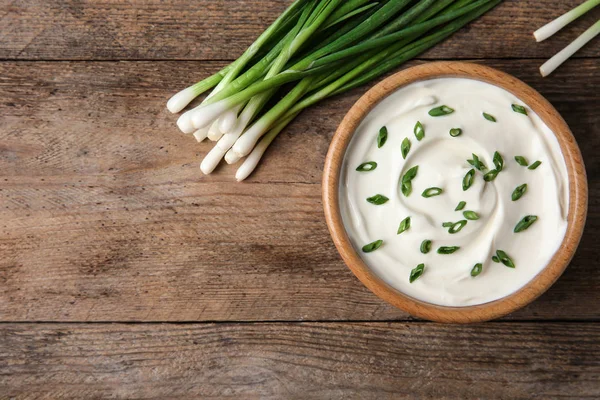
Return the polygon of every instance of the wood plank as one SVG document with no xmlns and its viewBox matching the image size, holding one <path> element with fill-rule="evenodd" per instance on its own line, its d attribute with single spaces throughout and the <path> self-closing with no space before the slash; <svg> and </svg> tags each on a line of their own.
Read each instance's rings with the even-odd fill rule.
<svg viewBox="0 0 600 400">
<path fill-rule="evenodd" d="M 464 398 L 528 399 L 535 393 L 536 398 L 597 399 L 600 395 L 600 330 L 599 324 L 498 323 L 466 326 L 452 326 L 424 323 L 302 324 L 198 324 L 182 325 L 145 324 L 138 325 L 98 324 L 91 325 L 15 324 L 3 325 L 0 337 L 0 389 L 4 396 L 15 398 L 50 398 L 54 399 L 95 398 L 137 399 L 198 398 L 290 399 L 321 398 L 333 399 Z"/>
<path fill-rule="evenodd" d="M 234 184 L 231 167 L 220 168 L 216 174 L 203 178 L 198 171 L 198 159 L 210 146 L 197 144 L 174 128 L 175 118 L 163 108 L 167 96 L 193 77 L 218 68 L 218 64 L 189 62 L 48 62 L 5 62 L 0 64 L 0 218 L 0 319 L 7 321 L 122 321 L 383 320 L 408 318 L 405 314 L 378 300 L 351 275 L 335 251 L 324 221 L 320 196 L 321 169 L 331 136 L 341 118 L 364 89 L 331 100 L 303 114 L 274 144 L 260 168 L 246 184 Z M 600 252 L 595 240 L 600 233 L 600 166 L 596 152 L 600 137 L 598 60 L 574 60 L 549 80 L 538 77 L 536 60 L 492 61 L 485 62 L 517 75 L 534 85 L 556 105 L 572 127 L 583 149 L 590 181 L 590 213 L 584 239 L 571 267 L 548 293 L 511 319 L 600 319 L 600 276 L 595 271 Z"/>
<path fill-rule="evenodd" d="M 155 0 L 134 1 L 104 0 L 87 1 L 73 0 L 28 0 L 12 2 L 5 1 L 0 4 L 0 59 L 79 60 L 151 59 L 219 60 L 235 58 L 241 54 L 252 42 L 285 8 L 290 0 L 260 0 L 244 1 L 204 0 L 194 3 L 184 0 L 159 1 Z M 537 45 L 531 34 L 534 30 L 579 4 L 581 0 L 547 0 L 529 1 L 507 0 L 500 6 L 455 36 L 448 42 L 427 54 L 426 58 L 548 58 L 564 47 L 598 19 L 600 10 L 594 10 L 550 40 Z M 576 57 L 600 56 L 600 46 L 595 42 L 582 50 Z"/>
</svg>

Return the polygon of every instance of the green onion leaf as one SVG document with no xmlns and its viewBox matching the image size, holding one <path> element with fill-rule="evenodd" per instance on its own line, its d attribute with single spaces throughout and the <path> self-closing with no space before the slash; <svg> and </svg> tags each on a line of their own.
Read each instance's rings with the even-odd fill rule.
<svg viewBox="0 0 600 400">
<path fill-rule="evenodd" d="M 502 171 L 504 165 L 504 161 L 501 155 L 497 151 L 494 153 L 493 160 L 495 167 L 496 165 L 496 169 L 498 172 Z"/>
<path fill-rule="evenodd" d="M 386 127 L 384 125 L 380 130 L 378 135 L 377 138 L 377 144 L 378 148 L 380 148 L 386 143 L 388 135 L 388 131 Z"/>
<path fill-rule="evenodd" d="M 492 256 L 492 261 L 496 263 L 500 263 L 500 259 L 495 255 Z"/>
<path fill-rule="evenodd" d="M 528 166 L 528 162 L 526 158 L 522 156 L 515 156 L 515 159 L 516 161 L 519 165 L 527 167 Z"/>
<path fill-rule="evenodd" d="M 382 246 L 383 242 L 383 240 L 377 240 L 373 242 L 365 245 L 362 247 L 362 251 L 365 253 L 369 253 L 374 251 L 378 249 Z"/>
<path fill-rule="evenodd" d="M 468 163 L 478 170 L 482 172 L 486 170 L 487 168 L 485 165 L 476 154 L 472 153 L 473 159 L 471 160 L 467 160 Z"/>
<path fill-rule="evenodd" d="M 409 229 L 411 224 L 411 217 L 406 217 L 400 224 L 397 233 L 398 235 Z"/>
<path fill-rule="evenodd" d="M 414 129 L 414 134 L 418 141 L 420 141 L 424 138 L 425 134 L 425 131 L 423 125 L 418 121 L 415 126 Z"/>
<path fill-rule="evenodd" d="M 442 225 L 442 227 L 447 228 L 451 227 L 455 224 L 452 222 L 443 222 Z"/>
<path fill-rule="evenodd" d="M 420 249 L 421 253 L 426 254 L 430 252 L 432 245 L 432 244 L 431 240 L 424 240 L 421 244 Z"/>
<path fill-rule="evenodd" d="M 375 195 L 366 199 L 369 203 L 377 205 L 381 205 L 389 201 L 389 200 L 390 199 L 385 196 L 380 194 L 376 194 L 378 195 Z"/>
<path fill-rule="evenodd" d="M 448 231 L 450 234 L 454 234 L 459 232 L 467 225 L 468 221 L 466 220 L 462 220 L 452 224 Z"/>
<path fill-rule="evenodd" d="M 520 199 L 525 193 L 527 190 L 528 186 L 527 184 L 523 184 L 523 185 L 518 186 L 513 192 L 511 196 L 512 200 L 512 201 L 516 201 Z"/>
<path fill-rule="evenodd" d="M 538 220 L 537 216 L 530 215 L 525 217 L 515 226 L 514 230 L 515 234 L 523 231 L 527 229 L 534 223 Z"/>
<path fill-rule="evenodd" d="M 440 254 L 451 254 L 455 252 L 461 248 L 457 246 L 444 246 L 439 248 L 438 247 L 437 253 Z"/>
<path fill-rule="evenodd" d="M 453 128 L 451 129 L 450 129 L 449 133 L 451 137 L 456 137 L 461 135 L 462 133 L 462 129 L 458 128 Z"/>
<path fill-rule="evenodd" d="M 378 163 L 370 161 L 372 162 L 366 162 L 360 165 L 356 168 L 356 171 L 363 172 L 368 172 L 373 170 L 377 168 L 377 164 Z"/>
<path fill-rule="evenodd" d="M 471 274 L 472 277 L 476 277 L 477 276 L 482 272 L 483 268 L 483 267 L 482 263 L 477 263 L 472 269 L 470 274 Z"/>
<path fill-rule="evenodd" d="M 412 283 L 420 277 L 421 277 L 424 271 L 425 267 L 425 265 L 424 264 L 420 264 L 410 272 L 409 282 Z"/>
<path fill-rule="evenodd" d="M 492 122 L 496 122 L 497 121 L 495 117 L 489 114 L 484 112 L 483 115 L 483 117 L 487 120 Z"/>
<path fill-rule="evenodd" d="M 406 158 L 411 148 L 411 143 L 409 139 L 407 138 L 405 138 L 402 143 L 401 146 L 401 151 L 403 159 L 407 159 Z"/>
<path fill-rule="evenodd" d="M 506 266 L 511 268 L 515 268 L 515 265 L 510 257 L 505 252 L 501 250 L 497 250 L 496 255 L 500 262 Z"/>
<path fill-rule="evenodd" d="M 443 189 L 436 187 L 432 187 L 423 191 L 422 196 L 426 198 L 437 196 L 443 193 Z"/>
<path fill-rule="evenodd" d="M 499 172 L 498 170 L 492 170 L 490 171 L 484 175 L 484 179 L 486 182 L 490 182 L 494 180 L 497 176 Z"/>
<path fill-rule="evenodd" d="M 464 217 L 468 220 L 477 220 L 480 218 L 478 214 L 476 212 L 472 211 L 464 211 L 463 213 Z"/>
<path fill-rule="evenodd" d="M 460 211 L 464 209 L 467 203 L 465 201 L 461 201 L 461 203 L 460 201 L 455 209 L 455 211 Z"/>
<path fill-rule="evenodd" d="M 473 184 L 474 180 L 475 173 L 475 169 L 470 169 L 467 173 L 463 179 L 462 186 L 464 191 L 468 190 Z"/>
<path fill-rule="evenodd" d="M 512 104 L 512 110 L 515 112 L 520 113 L 526 115 L 528 115 L 527 109 L 523 106 L 515 104 Z"/>
<path fill-rule="evenodd" d="M 429 115 L 433 117 L 445 116 L 446 115 L 452 114 L 455 110 L 445 105 L 442 105 L 442 106 L 434 108 L 429 111 Z"/>
<path fill-rule="evenodd" d="M 534 170 L 542 164 L 542 162 L 541 161 L 537 161 L 535 162 L 528 167 L 529 170 Z"/>
</svg>

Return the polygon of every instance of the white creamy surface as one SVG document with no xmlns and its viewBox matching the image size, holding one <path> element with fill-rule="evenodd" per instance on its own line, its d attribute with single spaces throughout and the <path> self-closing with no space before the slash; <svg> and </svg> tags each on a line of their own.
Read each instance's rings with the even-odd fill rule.
<svg viewBox="0 0 600 400">
<path fill-rule="evenodd" d="M 448 306 L 465 306 L 485 303 L 507 296 L 522 287 L 543 269 L 560 246 L 566 232 L 568 205 L 568 179 L 566 167 L 557 139 L 536 114 L 511 93 L 490 84 L 463 78 L 441 78 L 412 84 L 398 90 L 383 100 L 370 112 L 357 129 L 345 155 L 340 186 L 340 203 L 344 225 L 355 248 L 369 267 L 386 282 L 403 293 L 426 302 Z M 475 152 L 489 169 L 494 169 L 493 156 L 497 150 L 504 158 L 504 168 L 494 181 L 485 183 L 482 172 L 476 171 L 474 185 L 465 192 L 462 187 L 463 176 L 472 168 L 467 162 Z M 460 200 L 467 203 L 465 209 L 479 213 L 480 220 L 471 221 L 458 233 L 451 235 L 442 223 L 464 220 L 462 211 L 454 211 Z M 401 191 L 401 178 L 406 171 L 415 165 L 419 166 L 411 196 L 405 197 Z M 514 269 L 491 261 L 497 249 L 505 251 L 517 265 Z M 516 224 L 526 215 L 536 215 L 539 219 L 524 232 L 513 233 Z M 445 104 L 455 110 L 451 115 L 431 117 L 428 110 Z M 521 166 L 513 158 L 522 155 L 531 163 L 538 160 L 543 163 L 534 171 Z M 426 264 L 423 275 L 411 284 L 408 279 L 412 269 L 422 263 Z M 382 148 L 377 147 L 376 138 L 382 125 L 388 128 L 388 140 Z M 517 201 L 511 201 L 512 190 L 526 182 L 529 190 Z M 430 187 L 440 187 L 445 191 L 437 197 L 423 198 L 421 192 Z M 377 240 L 384 240 L 382 247 L 370 253 L 363 253 L 362 246 Z M 383 195 L 391 199 L 383 205 L 370 204 L 366 199 L 377 194 Z M 418 142 L 412 130 L 419 120 L 425 129 L 425 138 Z M 374 160 L 378 165 L 374 171 L 356 172 L 358 165 Z M 413 145 L 405 161 L 401 154 L 401 142 L 407 137 Z M 398 235 L 400 221 L 409 216 L 412 220 L 410 229 Z M 461 246 L 454 254 L 437 254 L 439 246 Z M 421 254 L 420 245 L 424 239 L 432 240 L 432 250 L 427 254 Z M 475 278 L 469 274 L 476 263 L 483 263 L 483 271 Z M 511 104 L 525 105 L 528 116 L 512 111 Z M 452 138 L 448 131 L 453 128 L 462 128 L 463 134 Z M 498 122 L 491 122 L 482 117 L 483 112 L 493 115 Z"/>
</svg>

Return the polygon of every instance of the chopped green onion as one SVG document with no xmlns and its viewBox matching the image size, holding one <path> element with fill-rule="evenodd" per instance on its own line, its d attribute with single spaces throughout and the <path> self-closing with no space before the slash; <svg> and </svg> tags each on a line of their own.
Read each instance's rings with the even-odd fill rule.
<svg viewBox="0 0 600 400">
<path fill-rule="evenodd" d="M 515 112 L 520 113 L 526 115 L 528 115 L 527 109 L 523 106 L 515 104 L 512 104 L 512 110 Z"/>
<path fill-rule="evenodd" d="M 401 187 L 402 192 L 405 197 L 408 197 L 412 192 L 412 184 L 409 180 L 408 182 L 402 182 Z"/>
<path fill-rule="evenodd" d="M 460 201 L 455 209 L 455 211 L 460 211 L 464 209 L 467 203 L 464 201 Z"/>
<path fill-rule="evenodd" d="M 443 246 L 439 248 L 438 247 L 437 253 L 440 254 L 451 254 L 455 252 L 461 248 L 458 246 Z"/>
<path fill-rule="evenodd" d="M 527 190 L 528 186 L 527 184 L 523 184 L 515 188 L 515 189 L 511 195 L 512 201 L 516 201 L 520 199 L 525 193 Z"/>
<path fill-rule="evenodd" d="M 530 170 L 534 170 L 539 167 L 542 163 L 541 161 L 536 161 L 527 168 Z"/>
<path fill-rule="evenodd" d="M 409 282 L 412 283 L 416 280 L 421 277 L 424 271 L 425 267 L 425 265 L 424 264 L 420 264 L 410 272 Z"/>
<path fill-rule="evenodd" d="M 499 172 L 502 171 L 504 165 L 504 161 L 501 155 L 496 151 L 493 156 L 493 161 L 497 171 Z"/>
<path fill-rule="evenodd" d="M 420 141 L 424 138 L 425 134 L 425 131 L 423 125 L 418 121 L 415 126 L 414 129 L 414 134 L 418 141 Z"/>
<path fill-rule="evenodd" d="M 492 261 L 496 263 L 500 263 L 500 259 L 495 255 L 492 256 Z"/>
<path fill-rule="evenodd" d="M 451 129 L 450 129 L 449 133 L 451 137 L 456 137 L 461 135 L 462 133 L 462 129 L 458 128 L 453 128 Z"/>
<path fill-rule="evenodd" d="M 489 114 L 484 112 L 483 115 L 484 118 L 489 121 L 493 122 L 497 122 L 496 118 L 493 116 Z"/>
<path fill-rule="evenodd" d="M 485 165 L 476 154 L 472 153 L 473 159 L 471 160 L 467 160 L 468 163 L 478 170 L 482 172 L 486 170 L 487 168 Z"/>
<path fill-rule="evenodd" d="M 452 114 L 455 110 L 445 105 L 444 105 L 434 108 L 429 111 L 429 115 L 433 117 L 445 116 L 446 115 Z"/>
<path fill-rule="evenodd" d="M 511 268 L 515 268 L 515 265 L 511 258 L 505 252 L 501 250 L 497 250 L 496 253 L 497 257 L 500 262 L 506 266 Z"/>
<path fill-rule="evenodd" d="M 443 193 L 443 189 L 436 187 L 432 187 L 423 191 L 422 196 L 426 198 L 437 196 Z"/>
<path fill-rule="evenodd" d="M 421 253 L 426 254 L 430 252 L 432 245 L 432 244 L 431 240 L 425 240 L 421 243 L 420 248 Z"/>
<path fill-rule="evenodd" d="M 367 201 L 370 203 L 377 205 L 381 205 L 389 201 L 389 198 L 383 195 L 379 194 L 378 194 L 371 197 L 367 198 Z"/>
<path fill-rule="evenodd" d="M 407 138 L 405 138 L 402 143 L 401 146 L 401 151 L 403 159 L 407 159 L 406 158 L 411 148 L 411 143 L 409 139 Z"/>
<path fill-rule="evenodd" d="M 455 224 L 452 222 L 443 222 L 442 225 L 442 227 L 447 228 L 451 227 Z"/>
<path fill-rule="evenodd" d="M 397 233 L 398 235 L 404 232 L 410 228 L 411 222 L 411 217 L 406 217 L 400 224 Z"/>
<path fill-rule="evenodd" d="M 386 143 L 388 135 L 388 132 L 387 127 L 383 126 L 380 130 L 377 137 L 377 147 L 380 148 Z"/>
<path fill-rule="evenodd" d="M 383 242 L 383 240 L 377 240 L 373 242 L 365 245 L 362 247 L 362 251 L 365 253 L 369 253 L 374 251 L 378 249 L 382 246 Z"/>
<path fill-rule="evenodd" d="M 462 188 L 463 186 L 463 191 L 467 190 L 473 185 L 475 173 L 475 169 L 470 169 L 467 173 L 463 179 Z"/>
<path fill-rule="evenodd" d="M 368 172 L 373 170 L 377 168 L 377 163 L 375 162 L 367 162 L 363 163 L 356 168 L 356 171 L 363 172 Z"/>
<path fill-rule="evenodd" d="M 477 263 L 472 269 L 470 274 L 472 277 L 476 277 L 477 276 L 482 272 L 483 268 L 483 267 L 482 263 Z"/>
<path fill-rule="evenodd" d="M 480 218 L 478 214 L 476 212 L 472 211 L 464 211 L 463 213 L 464 217 L 468 220 L 477 220 Z"/>
<path fill-rule="evenodd" d="M 522 156 L 515 156 L 515 159 L 516 161 L 519 165 L 527 167 L 528 166 L 528 162 L 526 158 Z"/>
<path fill-rule="evenodd" d="M 401 183 L 402 183 L 401 188 L 403 194 L 407 197 L 411 194 L 412 190 L 412 180 L 416 177 L 418 170 L 418 165 L 411 168 L 406 172 L 402 178 Z"/>
<path fill-rule="evenodd" d="M 525 217 L 515 226 L 514 230 L 515 234 L 523 231 L 529 228 L 532 224 L 536 222 L 538 218 L 537 216 L 530 215 Z"/>
<path fill-rule="evenodd" d="M 448 232 L 451 234 L 454 234 L 459 232 L 467 225 L 468 221 L 466 220 L 462 220 L 455 223 L 450 227 L 449 228 Z"/>
<path fill-rule="evenodd" d="M 489 172 L 484 175 L 484 181 L 489 182 L 495 180 L 499 172 L 498 170 L 490 170 Z"/>
</svg>

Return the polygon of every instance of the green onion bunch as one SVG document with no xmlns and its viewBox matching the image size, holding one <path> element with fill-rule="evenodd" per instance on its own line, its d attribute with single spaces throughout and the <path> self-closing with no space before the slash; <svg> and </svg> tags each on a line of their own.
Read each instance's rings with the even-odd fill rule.
<svg viewBox="0 0 600 400">
<path fill-rule="evenodd" d="M 377 78 L 432 47 L 498 4 L 503 0 L 295 0 L 258 38 L 238 59 L 215 74 L 179 92 L 168 101 L 167 108 L 174 113 L 180 112 L 199 96 L 208 93 L 199 105 L 188 110 L 179 117 L 177 124 L 184 133 L 191 134 L 199 141 L 209 138 L 217 143 L 200 164 L 202 172 L 209 175 L 224 158 L 227 163 L 232 164 L 244 159 L 236 174 L 237 181 L 245 180 L 254 170 L 270 143 L 302 110 L 324 99 L 347 91 Z"/>
</svg>

